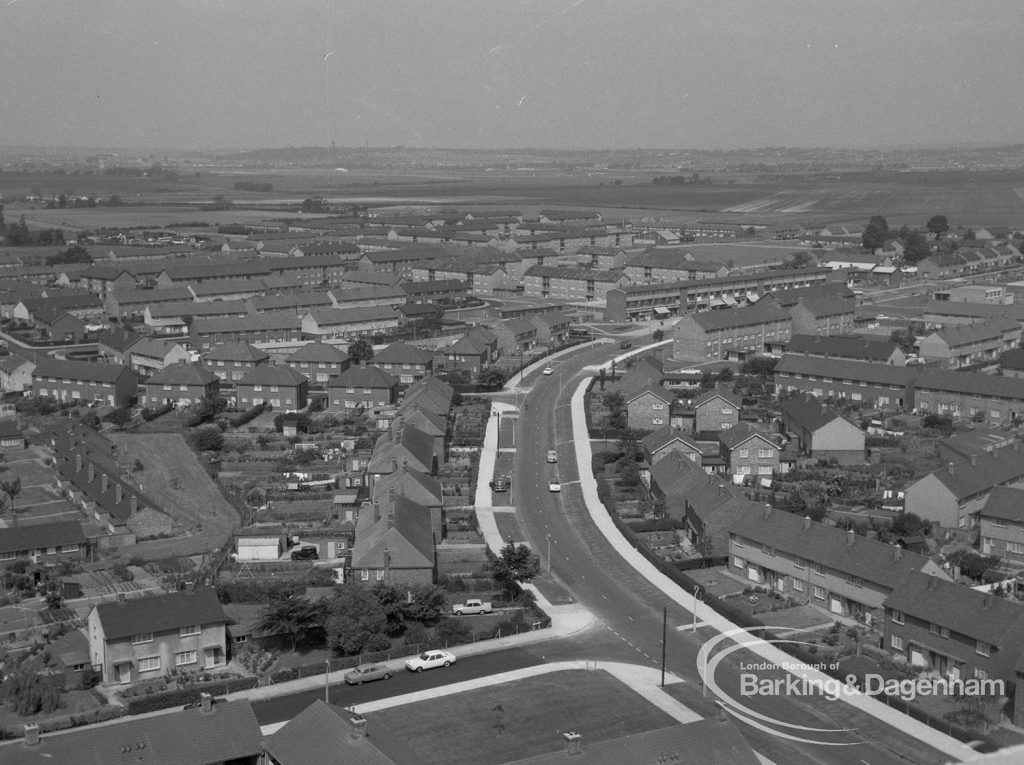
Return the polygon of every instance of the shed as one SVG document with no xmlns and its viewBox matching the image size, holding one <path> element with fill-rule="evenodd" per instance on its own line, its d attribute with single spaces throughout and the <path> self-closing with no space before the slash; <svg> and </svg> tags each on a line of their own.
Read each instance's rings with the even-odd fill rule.
<svg viewBox="0 0 1024 765">
<path fill-rule="evenodd" d="M 284 549 L 282 536 L 239 535 L 236 539 L 236 548 L 238 561 L 275 561 L 279 559 Z"/>
</svg>

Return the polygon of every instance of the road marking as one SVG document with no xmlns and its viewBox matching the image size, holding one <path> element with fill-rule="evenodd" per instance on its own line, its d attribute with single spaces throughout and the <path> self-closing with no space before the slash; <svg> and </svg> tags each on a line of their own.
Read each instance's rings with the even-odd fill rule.
<svg viewBox="0 0 1024 765">
<path fill-rule="evenodd" d="M 691 624 L 684 625 L 676 626 L 676 630 L 681 632 L 684 631 L 693 631 L 695 625 Z M 701 621 L 696 621 L 696 628 L 700 628 L 708 625 L 708 623 Z"/>
</svg>

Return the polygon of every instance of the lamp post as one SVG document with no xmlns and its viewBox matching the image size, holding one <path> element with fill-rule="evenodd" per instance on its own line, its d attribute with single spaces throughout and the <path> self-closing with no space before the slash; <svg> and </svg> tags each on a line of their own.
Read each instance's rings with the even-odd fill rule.
<svg viewBox="0 0 1024 765">
<path fill-rule="evenodd" d="M 328 658 L 325 662 L 325 703 L 330 703 L 329 698 L 329 683 L 330 661 Z"/>
<path fill-rule="evenodd" d="M 702 589 L 698 585 L 694 590 L 693 597 L 692 620 L 692 630 L 695 634 L 697 623 L 697 604 L 699 597 L 702 603 Z"/>
<path fill-rule="evenodd" d="M 667 638 L 667 603 L 663 608 L 663 621 L 662 644 L 661 671 L 661 687 L 664 687 L 665 683 L 666 654 Z"/>
<path fill-rule="evenodd" d="M 547 573 L 550 578 L 551 572 L 551 535 L 546 533 L 547 545 Z"/>
</svg>

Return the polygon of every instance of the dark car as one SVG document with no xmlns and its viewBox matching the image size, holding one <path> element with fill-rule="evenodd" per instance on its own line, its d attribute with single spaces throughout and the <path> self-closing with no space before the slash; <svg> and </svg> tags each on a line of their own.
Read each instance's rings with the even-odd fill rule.
<svg viewBox="0 0 1024 765">
<path fill-rule="evenodd" d="M 490 485 L 493 491 L 497 493 L 500 493 L 508 491 L 508 484 L 503 478 L 499 478 L 490 482 Z"/>
<path fill-rule="evenodd" d="M 632 343 L 631 341 L 622 341 L 620 344 L 620 349 L 624 349 L 623 350 L 631 348 L 633 344 Z"/>
<path fill-rule="evenodd" d="M 318 549 L 314 546 L 308 545 L 292 550 L 290 557 L 291 557 L 291 560 L 318 560 Z"/>
</svg>

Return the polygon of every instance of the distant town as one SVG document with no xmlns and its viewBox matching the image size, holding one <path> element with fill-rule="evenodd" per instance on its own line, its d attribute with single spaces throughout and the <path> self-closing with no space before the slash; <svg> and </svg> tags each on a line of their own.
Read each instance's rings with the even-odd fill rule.
<svg viewBox="0 0 1024 765">
<path fill-rule="evenodd" d="M 1016 762 L 1024 748 L 1024 146 L 963 149 L 523 152 L 318 147 L 218 153 L 0 150 L 0 748 L 2 763 L 261 763 L 666 763 L 851 762 Z M 836 692 L 757 696 L 796 677 Z"/>
</svg>

